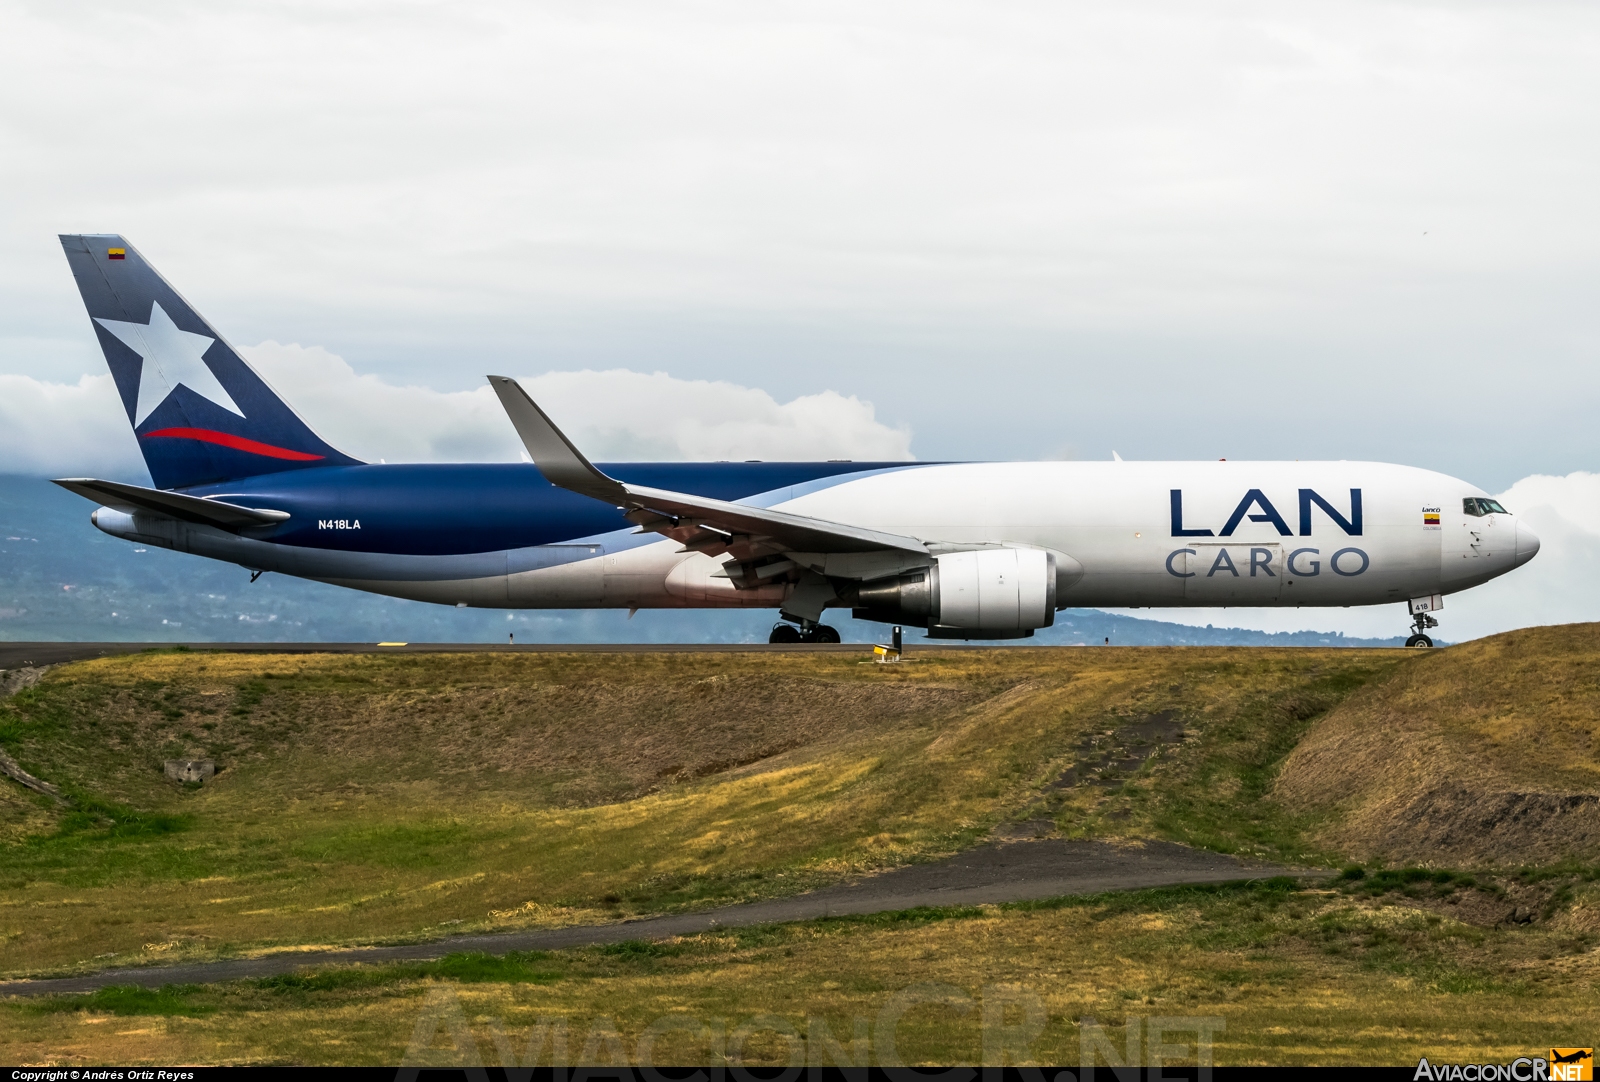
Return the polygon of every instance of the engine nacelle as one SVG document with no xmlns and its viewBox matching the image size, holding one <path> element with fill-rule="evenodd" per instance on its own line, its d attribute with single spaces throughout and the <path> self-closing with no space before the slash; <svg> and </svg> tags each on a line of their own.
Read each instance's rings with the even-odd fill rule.
<svg viewBox="0 0 1600 1082">
<path fill-rule="evenodd" d="M 1057 573 L 1055 555 L 1042 549 L 988 548 L 939 555 L 932 567 L 889 578 L 860 583 L 840 593 L 842 599 L 853 605 L 855 618 L 939 629 L 1026 633 L 1052 624 L 1056 607 Z"/>
</svg>

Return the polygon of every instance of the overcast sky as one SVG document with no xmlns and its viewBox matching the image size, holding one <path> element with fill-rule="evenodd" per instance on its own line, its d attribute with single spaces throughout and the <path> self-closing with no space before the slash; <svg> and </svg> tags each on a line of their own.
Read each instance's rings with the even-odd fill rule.
<svg viewBox="0 0 1600 1082">
<path fill-rule="evenodd" d="M 1599 469 L 1600 8 L 1589 4 L 861 3 L 0 3 L 0 454 L 15 468 L 49 471 L 126 457 L 132 446 L 54 234 L 124 232 L 234 343 L 248 348 L 337 445 L 391 460 L 508 452 L 474 420 L 485 371 L 543 379 L 597 449 L 674 457 L 883 457 L 1372 458 L 1436 468 L 1502 493 L 1526 478 Z"/>
</svg>

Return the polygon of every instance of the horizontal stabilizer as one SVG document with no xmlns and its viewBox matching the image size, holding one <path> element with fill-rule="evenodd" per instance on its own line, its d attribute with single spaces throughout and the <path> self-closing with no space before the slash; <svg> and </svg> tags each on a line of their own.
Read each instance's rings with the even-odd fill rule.
<svg viewBox="0 0 1600 1082">
<path fill-rule="evenodd" d="M 678 539 L 698 551 L 848 553 L 898 550 L 927 558 L 928 548 L 915 538 L 772 510 L 624 483 L 608 476 L 588 461 L 514 380 L 500 375 L 488 377 L 535 465 L 552 484 L 626 509 L 630 520 L 648 530 Z"/>
<path fill-rule="evenodd" d="M 54 479 L 55 484 L 93 501 L 126 513 L 153 513 L 233 531 L 248 527 L 270 526 L 287 520 L 291 516 L 285 511 L 258 509 L 167 491 L 90 478 Z"/>
</svg>

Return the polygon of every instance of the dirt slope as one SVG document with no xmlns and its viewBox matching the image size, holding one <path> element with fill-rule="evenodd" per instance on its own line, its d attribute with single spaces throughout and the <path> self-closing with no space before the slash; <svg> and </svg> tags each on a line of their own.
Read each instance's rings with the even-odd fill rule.
<svg viewBox="0 0 1600 1082">
<path fill-rule="evenodd" d="M 1366 687 L 1321 718 L 1288 757 L 1273 792 L 1278 802 L 1319 818 L 1314 837 L 1328 848 L 1360 857 L 1424 863 L 1518 865 L 1600 857 L 1600 623 L 1522 630 L 1450 648 L 1398 668 L 1390 678 Z"/>
<path fill-rule="evenodd" d="M 17 741 L 18 754 L 50 775 L 135 805 L 147 802 L 151 775 L 165 758 L 214 758 L 224 772 L 267 766 L 293 775 L 301 793 L 336 790 L 349 794 L 406 781 L 432 780 L 462 793 L 532 787 L 541 799 L 558 805 L 585 806 L 629 799 L 671 783 L 702 777 L 794 749 L 946 718 L 1006 687 L 1005 680 L 888 682 L 829 679 L 782 659 L 761 669 L 742 658 L 443 657 L 353 658 L 336 655 L 268 656 L 167 654 L 83 663 L 57 672 L 50 691 L 57 714 L 74 720 Z"/>
</svg>

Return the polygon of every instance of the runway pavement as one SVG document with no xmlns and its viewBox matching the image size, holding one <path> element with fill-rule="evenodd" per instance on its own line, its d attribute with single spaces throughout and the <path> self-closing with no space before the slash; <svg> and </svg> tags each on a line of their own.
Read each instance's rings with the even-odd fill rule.
<svg viewBox="0 0 1600 1082">
<path fill-rule="evenodd" d="M 58 664 L 102 657 L 181 647 L 194 651 L 273 653 L 462 653 L 490 652 L 509 653 L 723 653 L 738 652 L 871 653 L 871 644 L 750 644 L 728 643 L 698 644 L 685 643 L 599 644 L 415 643 L 392 645 L 357 643 L 197 642 L 189 643 L 111 642 L 0 642 L 0 670 Z M 914 650 L 951 649 L 951 645 L 916 645 Z"/>
</svg>

